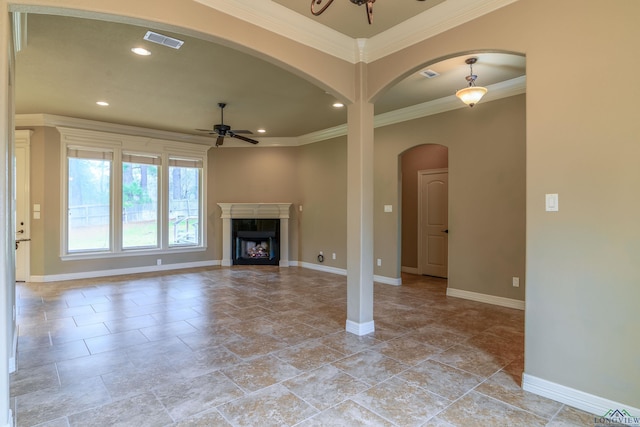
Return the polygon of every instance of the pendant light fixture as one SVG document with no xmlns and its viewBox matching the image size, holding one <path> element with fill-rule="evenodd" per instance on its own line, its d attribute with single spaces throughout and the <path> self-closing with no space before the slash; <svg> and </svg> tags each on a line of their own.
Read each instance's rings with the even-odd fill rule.
<svg viewBox="0 0 640 427">
<path fill-rule="evenodd" d="M 478 75 L 474 75 L 472 66 L 478 61 L 476 57 L 470 57 L 464 62 L 470 66 L 470 74 L 466 78 L 468 83 L 468 87 L 461 89 L 456 92 L 456 96 L 463 102 L 471 107 L 472 107 L 487 93 L 487 89 L 484 87 L 474 85 Z"/>
<path fill-rule="evenodd" d="M 334 0 L 327 0 L 323 6 L 322 4 L 324 0 L 311 0 L 311 13 L 315 16 L 319 16 L 332 4 Z M 368 22 L 371 25 L 373 21 L 373 5 L 375 2 L 375 0 L 350 0 L 350 2 L 359 6 L 364 5 L 366 6 L 366 11 Z"/>
</svg>

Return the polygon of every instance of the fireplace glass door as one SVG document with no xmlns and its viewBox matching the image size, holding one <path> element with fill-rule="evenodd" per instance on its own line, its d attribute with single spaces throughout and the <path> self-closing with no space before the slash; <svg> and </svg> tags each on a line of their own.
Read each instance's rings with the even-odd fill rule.
<svg viewBox="0 0 640 427">
<path fill-rule="evenodd" d="M 233 235 L 232 244 L 233 265 L 279 265 L 279 219 L 233 219 L 232 224 Z"/>
</svg>

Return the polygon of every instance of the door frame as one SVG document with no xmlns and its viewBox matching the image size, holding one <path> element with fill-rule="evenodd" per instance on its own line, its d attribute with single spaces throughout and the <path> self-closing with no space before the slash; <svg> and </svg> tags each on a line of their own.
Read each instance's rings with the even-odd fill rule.
<svg viewBox="0 0 640 427">
<path fill-rule="evenodd" d="M 417 225 L 418 241 L 418 252 L 417 267 L 419 276 L 424 274 L 423 258 L 424 250 L 423 243 L 421 238 L 423 230 L 422 217 L 423 217 L 422 198 L 422 177 L 425 175 L 448 173 L 448 168 L 440 168 L 434 169 L 419 170 L 417 174 L 418 183 L 417 187 L 418 199 Z M 447 206 L 449 203 L 448 190 L 447 192 Z M 447 272 L 448 270 L 448 260 L 447 262 Z"/>
<path fill-rule="evenodd" d="M 15 181 L 14 198 L 16 205 L 16 215 L 19 202 L 24 212 L 24 223 L 23 228 L 25 231 L 23 236 L 27 238 L 31 238 L 30 182 L 30 142 L 32 130 L 15 130 L 15 143 L 14 156 L 20 150 L 24 150 L 24 156 L 25 158 L 23 175 L 23 187 L 19 189 L 17 187 L 18 182 L 17 177 L 18 172 L 17 167 L 17 161 L 14 165 Z M 30 280 L 30 265 L 31 245 L 31 241 L 26 241 L 19 244 L 26 250 L 20 255 L 25 257 L 19 261 L 16 251 L 16 269 L 18 261 L 22 263 L 26 282 Z M 15 218 L 15 227 L 17 230 L 17 218 Z"/>
</svg>

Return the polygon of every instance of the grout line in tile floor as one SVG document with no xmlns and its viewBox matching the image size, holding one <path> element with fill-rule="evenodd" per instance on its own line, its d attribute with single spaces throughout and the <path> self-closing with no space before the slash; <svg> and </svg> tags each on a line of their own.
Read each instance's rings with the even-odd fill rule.
<svg viewBox="0 0 640 427">
<path fill-rule="evenodd" d="M 528 426 L 593 425 L 592 415 L 521 390 L 520 383 L 523 362 L 524 312 L 446 296 L 446 280 L 403 274 L 403 286 L 375 285 L 374 317 L 377 331 L 362 338 L 346 333 L 346 277 L 294 267 L 259 267 L 209 268 L 49 283 L 17 284 L 19 332 L 17 370 L 11 377 L 11 403 L 18 426 L 60 427 L 65 426 L 268 426 L 272 425 L 304 427 L 327 425 L 364 426 L 422 426 L 426 427 L 516 425 Z"/>
</svg>

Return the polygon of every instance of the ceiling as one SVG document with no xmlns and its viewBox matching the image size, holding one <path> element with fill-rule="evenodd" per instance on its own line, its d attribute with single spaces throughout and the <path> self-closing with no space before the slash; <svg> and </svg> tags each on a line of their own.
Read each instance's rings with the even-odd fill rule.
<svg viewBox="0 0 640 427">
<path fill-rule="evenodd" d="M 195 129 L 210 129 L 221 120 L 218 102 L 226 102 L 224 122 L 234 128 L 254 131 L 256 139 L 294 138 L 346 124 L 346 108 L 338 109 L 331 107 L 336 98 L 311 83 L 270 63 L 229 48 L 196 38 L 147 27 L 75 17 L 37 14 L 27 14 L 27 38 L 16 58 L 16 91 L 15 102 L 17 114 L 50 114 L 194 135 L 207 135 Z M 322 16 L 315 18 L 310 15 L 308 2 L 299 0 L 273 0 L 274 7 L 291 9 L 302 21 L 312 19 L 351 37 L 379 37 L 419 13 L 427 14 L 451 0 L 402 1 L 380 0 L 374 4 L 374 25 L 368 26 L 364 8 L 343 0 L 336 0 Z M 463 56 L 428 65 L 439 76 L 430 80 L 417 73 L 397 84 L 376 101 L 375 114 L 387 113 L 450 96 L 466 85 L 464 78 L 469 72 Z M 524 76 L 525 60 L 522 56 L 482 52 L 474 69 L 478 84 L 485 86 Z M 148 29 L 185 41 L 179 50 L 142 40 Z M 149 56 L 136 56 L 129 49 L 141 45 L 153 53 Z M 98 100 L 109 101 L 107 108 L 96 105 Z M 255 132 L 261 128 L 267 130 L 263 137 Z M 195 137 L 194 141 L 208 143 L 208 139 Z"/>
<path fill-rule="evenodd" d="M 381 33 L 407 20 L 412 17 L 424 12 L 446 0 L 380 0 L 374 3 L 373 8 L 374 14 L 373 25 L 368 24 L 365 6 L 357 6 L 346 0 L 335 0 L 324 12 L 315 19 L 322 24 L 352 38 L 369 38 Z M 310 11 L 310 0 L 273 0 L 274 2 L 282 5 L 304 16 L 313 16 Z M 327 4 L 328 0 L 322 0 L 320 7 Z"/>
</svg>

